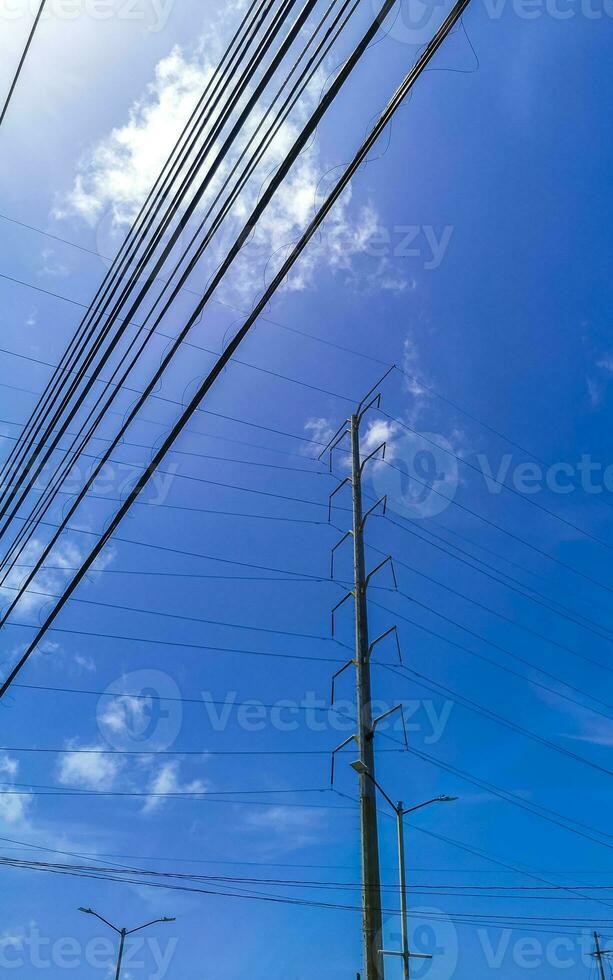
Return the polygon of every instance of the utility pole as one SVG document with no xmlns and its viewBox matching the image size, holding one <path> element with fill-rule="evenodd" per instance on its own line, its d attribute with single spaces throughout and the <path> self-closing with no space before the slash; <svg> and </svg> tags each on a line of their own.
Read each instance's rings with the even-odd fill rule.
<svg viewBox="0 0 613 980">
<path fill-rule="evenodd" d="M 362 874 L 362 913 L 365 980 L 384 980 L 384 971 L 380 873 L 376 797 L 376 786 L 365 773 L 374 774 L 375 768 L 374 734 L 380 718 L 372 719 L 372 704 L 370 658 L 374 646 L 397 631 L 394 626 L 371 643 L 369 636 L 367 602 L 367 591 L 371 578 L 389 564 L 396 585 L 395 573 L 391 555 L 367 574 L 364 551 L 364 526 L 377 507 L 385 513 L 387 501 L 383 496 L 364 514 L 362 495 L 362 474 L 367 463 L 381 453 L 385 456 L 385 441 L 363 459 L 360 452 L 360 425 L 367 411 L 380 403 L 381 394 L 373 395 L 377 384 L 365 397 L 350 418 L 345 420 L 322 452 L 319 458 L 329 451 L 331 473 L 333 452 L 347 436 L 350 442 L 351 475 L 342 480 L 330 496 L 329 513 L 331 519 L 332 498 L 349 483 L 352 488 L 352 525 L 332 550 L 331 577 L 334 578 L 334 557 L 337 549 L 349 538 L 353 538 L 353 589 L 332 609 L 332 636 L 335 630 L 335 613 L 349 600 L 353 600 L 355 616 L 355 656 L 335 674 L 332 684 L 332 703 L 336 679 L 349 667 L 355 667 L 357 731 L 333 751 L 331 781 L 333 786 L 335 754 L 351 742 L 357 742 L 360 765 L 354 767 L 359 776 L 359 800 Z M 385 380 L 392 367 L 381 380 Z"/>
<path fill-rule="evenodd" d="M 595 952 L 590 955 L 595 957 L 597 961 L 600 975 L 600 980 L 606 980 L 603 959 L 606 956 L 613 954 L 613 950 L 608 949 L 604 950 L 601 949 L 598 933 L 594 930 L 593 937 L 594 935 Z"/>
<path fill-rule="evenodd" d="M 406 881 L 404 829 L 404 803 L 400 800 L 395 807 L 397 823 L 397 835 L 400 891 L 401 937 L 403 968 L 403 974 L 404 980 L 409 980 L 409 960 L 410 954 L 408 936 Z"/>
<path fill-rule="evenodd" d="M 126 929 L 122 928 L 120 931 L 120 942 L 119 946 L 118 957 L 115 980 L 120 980 L 121 963 L 122 963 L 125 940 L 126 934 Z"/>
<path fill-rule="evenodd" d="M 362 466 L 359 441 L 360 415 L 354 413 L 350 419 L 352 476 L 355 620 L 357 715 L 357 740 L 360 759 L 375 778 L 375 761 L 367 603 L 367 585 L 364 552 L 362 492 Z M 384 977 L 383 957 L 380 951 L 382 944 L 382 923 L 380 873 L 376 800 L 376 785 L 362 772 L 359 777 L 362 864 L 363 874 L 363 928 L 366 980 L 377 980 Z"/>
</svg>

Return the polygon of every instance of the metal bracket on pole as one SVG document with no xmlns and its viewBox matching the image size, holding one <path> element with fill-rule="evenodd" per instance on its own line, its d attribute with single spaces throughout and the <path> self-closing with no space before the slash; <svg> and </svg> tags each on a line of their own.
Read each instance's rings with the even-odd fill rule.
<svg viewBox="0 0 613 980">
<path fill-rule="evenodd" d="M 396 367 L 394 363 L 367 393 L 357 407 L 357 414 L 359 418 L 367 409 L 363 407 L 376 390 L 386 379 Z"/>
<path fill-rule="evenodd" d="M 330 440 L 319 455 L 317 460 L 321 460 L 327 451 L 330 455 L 330 472 L 332 472 L 332 453 L 338 446 L 345 436 L 350 434 L 350 429 L 346 428 L 349 420 L 346 419 L 337 430 Z"/>
<path fill-rule="evenodd" d="M 378 507 L 382 504 L 382 514 L 385 515 L 387 511 L 387 506 L 388 498 L 386 494 L 376 501 L 364 515 L 362 519 L 362 529 L 363 529 L 368 519 Z"/>
<path fill-rule="evenodd" d="M 381 459 L 385 460 L 386 451 L 387 447 L 387 442 L 385 441 L 365 457 L 362 461 L 360 465 L 360 474 L 363 474 L 364 469 L 367 463 L 373 459 L 381 450 L 383 451 Z"/>
<path fill-rule="evenodd" d="M 381 393 L 379 392 L 376 396 L 369 401 L 365 406 L 358 411 L 358 424 L 360 423 L 363 417 L 369 409 L 374 406 L 378 409 L 380 407 L 381 399 Z"/>
<path fill-rule="evenodd" d="M 373 720 L 373 733 L 380 722 L 397 711 L 400 711 L 401 715 L 405 746 L 408 749 L 408 741 L 405 721 L 404 716 L 404 705 L 399 704 L 388 710 Z"/>
<path fill-rule="evenodd" d="M 348 538 L 353 537 L 353 531 L 349 529 L 343 536 L 333 547 L 331 550 L 331 552 L 330 578 L 334 580 L 334 564 L 335 554 L 337 550 Z"/>
<path fill-rule="evenodd" d="M 370 644 L 368 654 L 370 658 L 374 647 L 393 633 L 395 634 L 396 642 L 400 663 L 403 663 L 401 648 L 398 633 L 398 627 L 395 625 L 387 630 L 377 638 Z"/>
<path fill-rule="evenodd" d="M 331 634 L 334 639 L 335 635 L 335 614 L 340 607 L 349 599 L 355 597 L 355 593 L 353 591 L 349 591 L 343 598 L 331 611 Z"/>
<path fill-rule="evenodd" d="M 400 951 L 385 950 L 381 949 L 380 953 L 384 955 L 401 957 L 404 958 L 404 953 Z M 412 960 L 413 958 L 420 959 L 431 959 L 433 958 L 432 954 L 409 953 L 409 956 Z"/>
<path fill-rule="evenodd" d="M 358 741 L 357 737 L 358 736 L 354 734 L 346 739 L 338 746 L 332 751 L 331 766 L 331 780 L 330 784 L 332 788 L 334 784 L 335 762 L 336 754 L 343 749 L 353 741 Z"/>
<path fill-rule="evenodd" d="M 380 571 L 389 562 L 395 587 L 397 590 L 398 585 L 392 556 L 388 556 L 367 575 L 365 582 L 367 588 L 372 577 Z"/>
<path fill-rule="evenodd" d="M 351 659 L 333 675 L 331 685 L 331 702 L 330 700 L 331 707 L 334 703 L 335 697 L 335 687 L 336 679 L 347 669 L 351 666 L 357 665 L 355 659 Z"/>
<path fill-rule="evenodd" d="M 331 522 L 332 508 L 332 501 L 335 495 L 347 484 L 351 484 L 352 482 L 351 477 L 346 477 L 332 492 L 329 496 L 328 519 L 329 524 Z"/>
</svg>

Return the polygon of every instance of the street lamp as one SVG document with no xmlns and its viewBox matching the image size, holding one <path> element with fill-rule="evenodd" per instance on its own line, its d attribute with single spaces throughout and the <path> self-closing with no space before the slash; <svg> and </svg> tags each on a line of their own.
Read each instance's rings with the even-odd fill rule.
<svg viewBox="0 0 613 980">
<path fill-rule="evenodd" d="M 124 928 L 118 928 L 106 919 L 90 908 L 81 907 L 77 910 L 86 914 L 94 916 L 108 926 L 120 936 L 120 940 L 115 980 L 119 980 L 123 955 L 125 941 L 126 937 L 142 930 L 156 923 L 167 923 L 176 921 L 176 918 L 164 917 L 150 921 L 133 929 L 127 930 Z"/>
<path fill-rule="evenodd" d="M 356 772 L 369 778 L 389 804 L 396 815 L 397 827 L 400 901 L 402 952 L 382 950 L 383 955 L 401 956 L 403 961 L 403 972 L 404 980 L 409 980 L 409 964 L 410 958 L 432 958 L 426 954 L 410 953 L 408 939 L 406 876 L 404 834 L 404 816 L 435 803 L 443 803 L 456 801 L 458 797 L 442 795 L 405 809 L 403 802 L 394 803 L 379 783 L 372 775 L 363 760 L 359 759 L 351 764 Z"/>
</svg>

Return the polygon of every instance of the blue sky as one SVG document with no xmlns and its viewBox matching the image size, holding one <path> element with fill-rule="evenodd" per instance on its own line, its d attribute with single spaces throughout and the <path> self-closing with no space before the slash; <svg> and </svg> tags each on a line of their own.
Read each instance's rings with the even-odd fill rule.
<svg viewBox="0 0 613 980">
<path fill-rule="evenodd" d="M 351 569 L 345 552 L 336 566 L 341 585 L 327 583 L 330 547 L 348 523 L 346 496 L 327 528 L 327 496 L 336 484 L 314 460 L 321 442 L 393 362 L 401 367 L 384 383 L 383 414 L 373 413 L 364 433 L 364 449 L 387 437 L 394 470 L 375 463 L 365 481 L 369 500 L 388 492 L 391 520 L 373 519 L 368 530 L 368 566 L 395 555 L 400 593 L 382 573 L 370 610 L 373 637 L 397 622 L 406 671 L 398 672 L 393 644 L 381 647 L 372 677 L 383 707 L 406 701 L 410 752 L 399 752 L 400 731 L 382 732 L 379 776 L 388 793 L 411 805 L 443 792 L 461 797 L 453 806 L 432 807 L 411 819 L 407 842 L 414 945 L 436 954 L 431 966 L 416 966 L 417 979 L 525 974 L 585 976 L 581 932 L 612 918 L 607 896 L 579 887 L 608 884 L 607 769 L 612 736 L 609 643 L 611 461 L 609 443 L 613 351 L 608 333 L 607 184 L 612 148 L 604 114 L 607 6 L 491 4 L 476 1 L 394 122 L 392 133 L 357 176 L 338 214 L 244 345 L 151 487 L 18 682 L 3 705 L 0 771 L 11 796 L 0 797 L 1 854 L 11 857 L 161 870 L 226 878 L 197 884 L 215 895 L 4 868 L 0 950 L 26 980 L 40 975 L 34 949 L 60 969 L 61 940 L 71 939 L 79 976 L 108 976 L 109 950 L 96 957 L 90 941 L 107 933 L 75 910 L 85 904 L 127 927 L 167 913 L 178 922 L 153 929 L 125 976 L 184 978 L 354 976 L 361 963 L 359 913 L 232 897 L 231 892 L 358 906 L 358 824 L 349 754 L 337 766 L 336 793 L 329 792 L 329 751 L 347 735 L 347 720 L 325 710 L 331 675 L 349 655 L 351 616 L 340 614 L 338 643 L 329 638 L 329 614 Z M 116 7 L 113 18 L 51 16 L 41 26 L 0 139 L 1 428 L 7 453 L 84 311 L 107 268 L 99 256 L 115 249 L 137 202 L 163 160 L 177 125 L 239 13 L 186 0 L 169 7 Z M 405 15 L 371 51 L 296 171 L 255 248 L 195 331 L 192 342 L 215 352 L 257 295 L 270 253 L 297 234 L 320 180 L 332 180 L 415 57 L 420 43 Z M 99 531 L 134 473 L 211 364 L 211 354 L 188 347 L 114 458 L 120 460 L 83 511 L 80 528 Z M 55 593 L 91 537 L 77 533 L 66 539 L 37 590 Z M 382 800 L 380 826 L 385 908 L 396 907 L 394 826 Z M 0 86 L 6 86 L 29 24 L 22 15 L 1 29 Z M 530 886 L 544 881 L 572 888 L 535 897 L 519 890 L 478 895 L 483 886 Z M 1 654 L 5 670 L 32 630 L 7 625 Z M 166 714 L 149 725 L 143 703 L 122 696 L 151 690 L 161 695 Z M 14 622 L 37 623 L 47 599 L 30 595 Z M 186 293 L 164 325 L 172 334 L 194 305 Z M 352 685 L 348 674 L 339 683 L 340 710 L 351 713 Z M 174 753 L 160 756 L 83 753 L 83 749 Z M 561 747 L 566 755 L 500 722 L 501 718 Z M 128 794 L 206 792 L 195 800 Z M 397 920 L 388 915 L 385 939 L 397 944 Z M 446 8 L 437 4 L 426 19 L 432 30 Z M 52 790 L 102 794 L 61 799 Z M 108 415 L 101 434 L 111 435 L 119 417 Z M 127 392 L 116 403 L 122 415 L 132 402 Z M 433 493 L 416 481 L 434 474 Z M 189 282 L 202 289 L 208 267 Z M 145 364 L 155 368 L 164 339 Z"/>
</svg>

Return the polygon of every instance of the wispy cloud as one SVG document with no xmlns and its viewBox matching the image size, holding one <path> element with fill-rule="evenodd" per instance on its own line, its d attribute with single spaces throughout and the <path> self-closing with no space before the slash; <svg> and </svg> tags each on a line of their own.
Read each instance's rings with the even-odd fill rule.
<svg viewBox="0 0 613 980">
<path fill-rule="evenodd" d="M 18 774 L 19 764 L 17 760 L 3 752 L 0 756 L 0 782 L 5 784 L 5 791 L 0 793 L 0 825 L 23 825 L 26 820 L 33 799 L 26 795 L 17 795 L 17 791 L 11 789 L 15 782 Z"/>
<path fill-rule="evenodd" d="M 321 842 L 325 829 L 326 815 L 312 809 L 277 805 L 269 807 L 250 815 L 248 819 L 248 827 L 258 835 L 261 849 L 270 854 L 290 852 Z"/>
<path fill-rule="evenodd" d="M 109 237 L 109 242 L 99 241 L 101 253 L 109 254 L 117 248 L 155 180 L 214 69 L 221 49 L 224 21 L 208 27 L 193 56 L 177 46 L 157 64 L 153 81 L 129 110 L 128 119 L 87 151 L 80 160 L 72 188 L 57 199 L 54 215 L 58 219 L 77 216 L 96 228 L 99 238 Z M 325 190 L 321 176 L 329 170 L 323 158 L 319 141 L 314 138 L 300 156 L 263 215 L 222 290 L 226 298 L 241 302 L 252 301 L 277 271 L 290 249 L 310 220 Z M 367 256 L 369 240 L 379 224 L 374 205 L 353 206 L 349 187 L 284 287 L 300 291 L 310 285 L 321 264 L 340 273 L 363 289 L 364 285 L 402 292 L 411 285 L 386 260 L 374 262 Z M 320 72 L 276 134 L 217 235 L 202 262 L 200 279 L 207 280 L 239 231 L 321 97 L 327 74 Z M 200 206 L 209 206 L 263 116 L 254 112 L 234 150 L 218 171 Z M 367 257 L 367 266 L 355 268 L 354 263 L 357 256 Z"/>
<path fill-rule="evenodd" d="M 117 779 L 123 768 L 123 760 L 119 757 L 101 753 L 97 750 L 104 748 L 102 744 L 80 745 L 74 741 L 66 743 L 68 751 L 60 758 L 57 771 L 58 779 L 62 785 L 67 786 L 105 791 L 111 790 L 115 787 Z"/>
<path fill-rule="evenodd" d="M 155 794 L 190 793 L 204 792 L 210 784 L 201 779 L 194 779 L 190 781 L 183 781 L 180 776 L 180 762 L 174 761 L 163 764 L 155 774 L 148 787 L 148 792 Z M 162 796 L 154 796 L 148 798 L 143 807 L 143 813 L 150 813 L 158 809 L 168 801 Z"/>
</svg>

